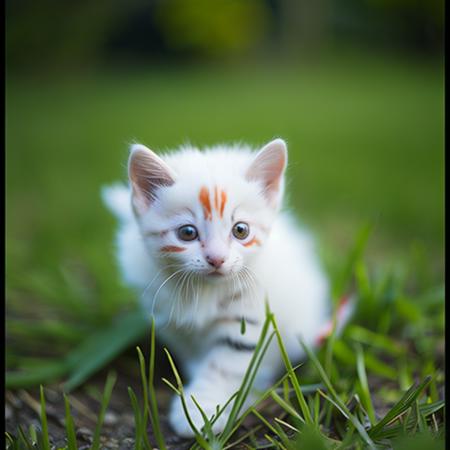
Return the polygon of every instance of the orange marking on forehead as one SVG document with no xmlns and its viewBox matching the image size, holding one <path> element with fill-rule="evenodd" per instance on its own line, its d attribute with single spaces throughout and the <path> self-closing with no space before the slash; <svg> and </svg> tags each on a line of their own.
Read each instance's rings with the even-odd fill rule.
<svg viewBox="0 0 450 450">
<path fill-rule="evenodd" d="M 249 247 L 253 245 L 255 245 L 255 244 L 260 246 L 261 244 L 261 243 L 255 236 L 254 238 L 245 244 L 242 244 L 246 247 Z"/>
<path fill-rule="evenodd" d="M 210 200 L 209 195 L 209 191 L 207 187 L 203 186 L 200 191 L 199 198 L 199 200 L 203 207 L 204 215 L 205 219 L 208 220 L 212 220 L 212 214 Z"/>
<path fill-rule="evenodd" d="M 161 252 L 176 252 L 176 253 L 185 251 L 186 249 L 185 247 L 181 247 L 168 245 L 161 248 L 160 249 Z"/>
<path fill-rule="evenodd" d="M 219 212 L 219 205 L 218 194 L 218 190 L 217 185 L 214 189 L 214 206 L 217 212 L 218 210 Z"/>
<path fill-rule="evenodd" d="M 221 199 L 220 216 L 222 219 L 223 215 L 223 214 L 225 206 L 227 200 L 227 196 L 225 192 L 226 191 L 221 191 Z"/>
</svg>

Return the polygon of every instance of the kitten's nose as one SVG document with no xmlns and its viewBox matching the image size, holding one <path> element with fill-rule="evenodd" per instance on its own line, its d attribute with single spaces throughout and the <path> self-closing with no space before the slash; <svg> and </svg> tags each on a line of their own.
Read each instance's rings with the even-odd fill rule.
<svg viewBox="0 0 450 450">
<path fill-rule="evenodd" d="M 214 256 L 206 255 L 206 260 L 208 263 L 210 265 L 217 269 L 221 267 L 223 264 L 225 260 L 223 257 Z"/>
</svg>

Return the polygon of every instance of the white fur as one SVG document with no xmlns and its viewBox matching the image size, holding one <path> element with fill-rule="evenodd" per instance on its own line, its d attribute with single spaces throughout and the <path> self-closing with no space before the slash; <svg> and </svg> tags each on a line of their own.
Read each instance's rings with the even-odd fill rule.
<svg viewBox="0 0 450 450">
<path fill-rule="evenodd" d="M 290 356 L 295 362 L 303 356 L 298 337 L 302 337 L 309 345 L 313 345 L 330 316 L 329 292 L 327 279 L 319 264 L 311 235 L 299 228 L 289 213 L 279 211 L 283 188 L 283 173 L 273 173 L 280 177 L 276 204 L 268 200 L 264 186 L 258 180 L 253 167 L 251 180 L 248 173 L 256 154 L 249 147 L 220 145 L 201 151 L 188 147 L 160 157 L 171 171 L 175 183 L 152 192 L 147 210 L 132 213 L 131 189 L 123 185 L 104 189 L 103 198 L 120 223 L 117 239 L 117 256 L 124 280 L 140 293 L 146 314 L 154 313 L 157 321 L 157 334 L 185 367 L 190 380 L 185 390 L 190 414 L 199 428 L 204 422 L 189 396 L 194 396 L 209 416 L 215 414 L 217 404 L 223 405 L 238 388 L 252 355 L 252 351 L 238 350 L 229 345 L 219 344 L 220 339 L 228 338 L 241 343 L 255 344 L 265 318 L 264 299 L 268 299 Z M 204 220 L 199 194 L 201 186 L 207 186 L 211 193 L 216 185 L 226 191 L 227 201 L 223 218 L 216 213 L 210 221 Z M 259 390 L 268 387 L 282 367 L 277 344 L 272 342 L 258 374 L 255 385 Z M 234 221 L 249 222 L 252 233 L 262 244 L 246 247 L 231 235 L 231 215 L 234 211 Z M 173 230 L 160 237 L 158 231 L 180 227 L 187 223 L 194 223 L 203 238 L 204 247 L 198 242 L 180 242 Z M 172 427 L 182 436 L 191 436 L 192 432 L 185 418 L 179 399 L 175 397 L 171 406 L 170 419 Z M 223 255 L 225 262 L 221 268 L 225 276 L 212 277 L 207 273 L 211 268 L 205 260 L 205 252 Z M 277 154 L 264 158 L 279 165 L 281 159 L 284 165 L 286 152 L 284 141 L 278 140 L 265 146 Z M 159 253 L 160 247 L 168 245 L 188 247 L 185 251 L 166 256 Z M 223 429 L 229 408 L 215 426 L 216 433 Z M 240 332 L 240 316 L 249 319 L 244 336 Z M 180 266 L 192 274 L 175 273 Z M 141 151 L 144 146 L 134 146 L 131 153 Z M 233 293 L 244 292 L 239 298 L 233 298 Z M 272 173 L 265 168 L 265 177 Z"/>
</svg>

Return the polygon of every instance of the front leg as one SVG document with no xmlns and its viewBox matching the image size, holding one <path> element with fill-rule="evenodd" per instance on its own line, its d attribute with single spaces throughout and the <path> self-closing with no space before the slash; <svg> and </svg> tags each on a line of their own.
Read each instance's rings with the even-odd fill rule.
<svg viewBox="0 0 450 450">
<path fill-rule="evenodd" d="M 216 414 L 217 406 L 222 407 L 240 387 L 259 338 L 261 326 L 258 321 L 247 322 L 247 330 L 243 336 L 240 332 L 240 319 L 219 320 L 214 324 L 214 328 L 208 337 L 209 349 L 192 370 L 192 379 L 185 389 L 185 395 L 189 414 L 198 431 L 202 428 L 204 421 L 200 412 L 192 400 L 191 395 L 195 398 L 209 419 Z M 187 421 L 179 396 L 175 396 L 172 402 L 169 418 L 171 425 L 178 435 L 188 437 L 193 436 L 193 432 Z M 258 388 L 263 389 L 270 383 L 272 376 L 272 371 L 265 363 L 265 367 L 260 367 Z M 229 416 L 232 406 L 233 400 L 214 424 L 213 431 L 217 433 L 223 430 Z M 253 392 L 249 397 L 244 408 L 250 405 L 257 398 Z"/>
</svg>

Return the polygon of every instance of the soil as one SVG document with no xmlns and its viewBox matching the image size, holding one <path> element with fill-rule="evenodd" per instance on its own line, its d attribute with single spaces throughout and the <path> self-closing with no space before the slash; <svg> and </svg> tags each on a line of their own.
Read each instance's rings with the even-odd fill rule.
<svg viewBox="0 0 450 450">
<path fill-rule="evenodd" d="M 78 446 L 79 450 L 88 450 L 92 443 L 103 391 L 108 372 L 113 369 L 117 374 L 117 379 L 105 417 L 101 433 L 101 450 L 134 450 L 135 437 L 134 414 L 128 392 L 129 386 L 133 389 L 139 401 L 142 397 L 142 390 L 138 359 L 134 349 L 130 349 L 106 368 L 95 375 L 83 385 L 68 394 L 75 427 Z M 17 436 L 19 426 L 26 432 L 32 424 L 36 429 L 40 429 L 40 413 L 39 388 L 11 390 L 5 391 L 5 431 L 13 436 Z M 50 441 L 53 449 L 64 448 L 67 444 L 64 420 L 65 412 L 62 384 L 45 385 L 46 408 Z M 165 384 L 160 382 L 156 386 L 158 404 L 162 431 L 168 450 L 188 450 L 194 442 L 192 439 L 181 439 L 172 430 L 167 419 L 167 410 L 172 394 Z M 162 356 L 163 351 L 157 351 L 156 367 L 155 382 L 163 377 L 173 381 L 171 370 L 166 360 Z M 158 449 L 149 420 L 147 432 L 151 446 Z M 245 433 L 254 423 L 256 419 L 249 417 L 240 432 Z M 145 344 L 140 346 L 144 350 L 144 355 L 148 355 Z M 236 449 L 245 447 L 236 444 Z"/>
<path fill-rule="evenodd" d="M 143 398 L 138 360 L 134 349 L 130 349 L 116 360 L 108 367 L 98 373 L 82 386 L 70 393 L 69 398 L 76 431 L 79 450 L 89 450 L 92 441 L 99 411 L 101 398 L 108 371 L 114 369 L 118 375 L 107 411 L 101 433 L 101 449 L 112 450 L 133 450 L 135 438 L 134 415 L 127 389 L 131 386 L 138 399 Z M 25 432 L 32 425 L 40 429 L 40 420 L 39 388 L 14 390 L 5 391 L 5 431 L 16 437 L 20 425 Z M 45 392 L 49 433 L 53 450 L 67 446 L 64 421 L 65 413 L 62 384 L 45 385 Z M 193 445 L 193 440 L 180 439 L 171 429 L 166 415 L 172 394 L 167 386 L 160 381 L 156 388 L 162 430 L 168 450 L 187 450 Z M 172 372 L 162 352 L 157 350 L 155 382 L 163 377 L 173 381 Z M 373 401 L 377 418 L 383 417 L 392 404 L 374 394 Z M 262 405 L 266 417 L 283 417 L 282 411 L 274 402 L 270 403 Z M 369 380 L 372 392 L 376 393 L 383 388 L 389 388 L 391 384 L 380 378 L 371 376 Z M 236 438 L 260 422 L 254 417 L 248 416 Z M 158 449 L 149 422 L 148 434 L 151 445 Z M 258 434 L 257 444 L 268 443 L 263 437 L 265 431 L 261 430 Z M 239 444 L 232 447 L 237 450 L 249 447 Z M 140 346 L 147 356 L 148 352 L 145 344 Z M 443 386 L 439 392 L 440 398 L 444 398 Z M 391 388 L 395 388 L 394 382 Z"/>
<path fill-rule="evenodd" d="M 108 449 L 133 450 L 135 438 L 134 415 L 128 392 L 129 386 L 133 389 L 139 401 L 142 397 L 141 381 L 136 352 L 132 349 L 113 362 L 111 366 L 94 375 L 88 382 L 68 394 L 75 426 L 78 445 L 79 450 L 88 449 L 92 443 L 103 391 L 108 370 L 114 369 L 117 374 L 117 379 L 105 417 L 101 433 L 101 449 Z M 40 429 L 40 415 L 39 388 L 14 390 L 5 391 L 5 430 L 13 436 L 17 435 L 19 424 L 25 432 L 31 424 Z M 67 445 L 64 421 L 65 413 L 62 384 L 45 385 L 45 392 L 48 426 L 51 443 L 53 448 L 60 448 Z M 160 408 L 162 430 L 169 450 L 181 450 L 188 449 L 192 444 L 192 440 L 182 440 L 175 435 L 169 426 L 166 415 L 168 405 L 171 394 L 167 387 L 157 386 L 158 404 Z M 159 380 L 163 375 L 171 379 L 168 366 L 162 361 L 156 361 L 158 374 L 155 378 Z M 150 443 L 156 448 L 156 444 L 152 430 L 149 423 L 148 434 Z"/>
</svg>

